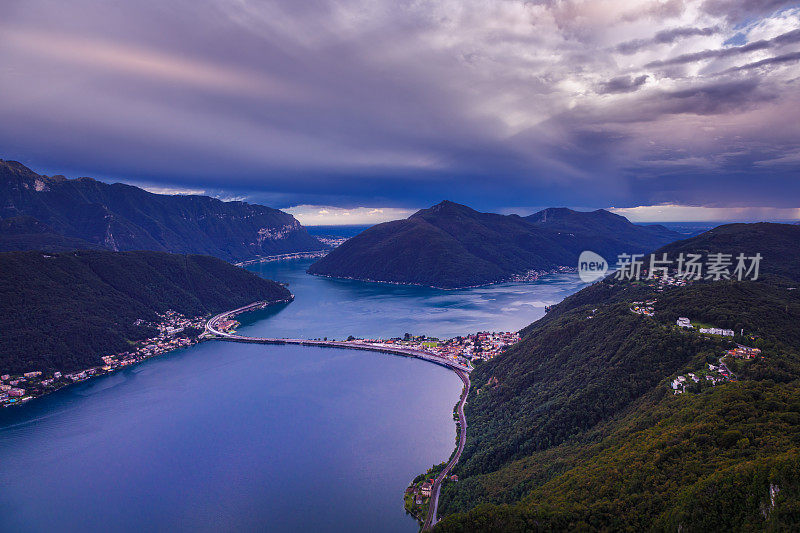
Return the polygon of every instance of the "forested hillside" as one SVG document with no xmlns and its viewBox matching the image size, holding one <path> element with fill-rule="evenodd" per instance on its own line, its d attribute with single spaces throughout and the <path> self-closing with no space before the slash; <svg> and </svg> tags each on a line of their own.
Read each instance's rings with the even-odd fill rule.
<svg viewBox="0 0 800 533">
<path fill-rule="evenodd" d="M 539 321 L 524 329 L 522 341 L 499 357 L 478 367 L 472 374 L 473 387 L 467 405 L 467 446 L 456 471 L 461 480 L 444 485 L 440 509 L 446 517 L 436 528 L 441 531 L 608 530 L 787 530 L 800 526 L 800 312 L 798 248 L 800 244 L 800 227 L 775 224 L 730 225 L 657 251 L 763 254 L 762 274 L 757 281 L 698 281 L 685 286 L 659 285 L 655 280 L 621 281 L 610 278 L 589 287 L 565 300 Z M 737 330 L 735 338 L 703 334 L 674 325 L 680 315 L 698 323 Z M 737 358 L 726 354 L 739 343 L 762 350 L 753 358 Z M 706 375 L 723 360 L 732 374 L 716 383 Z M 674 394 L 672 380 L 690 374 L 701 379 L 690 382 L 683 394 Z M 652 302 L 653 317 L 630 310 L 644 300 Z"/>
<path fill-rule="evenodd" d="M 218 259 L 206 256 L 169 254 L 158 252 L 127 252 L 87 251 L 53 254 L 32 251 L 0 253 L 0 373 L 40 370 L 70 371 L 97 365 L 101 356 L 127 349 L 131 342 L 152 336 L 151 328 L 135 325 L 136 320 L 153 321 L 157 314 L 171 309 L 187 316 L 197 316 L 234 308 L 259 300 L 276 301 L 291 298 L 289 291 L 280 285 Z"/>
<path fill-rule="evenodd" d="M 560 212 L 569 211 L 570 217 L 542 217 L 538 219 L 479 212 L 461 204 L 446 201 L 420 211 L 406 219 L 376 225 L 352 238 L 312 265 L 308 271 L 312 274 L 377 281 L 418 284 L 442 288 L 454 288 L 486 284 L 504 281 L 532 270 L 544 272 L 563 266 L 575 267 L 580 253 L 585 250 L 594 250 L 613 258 L 619 253 L 645 253 L 680 237 L 665 228 L 635 226 L 623 217 L 606 212 L 580 213 L 569 210 L 546 210 Z"/>
<path fill-rule="evenodd" d="M 45 224 L 29 216 L 19 216 L 0 220 L 0 252 L 13 251 L 42 250 L 40 251 L 55 252 L 77 250 L 104 249 L 101 245 L 91 243 L 80 238 L 70 237 L 59 234 Z"/>
</svg>

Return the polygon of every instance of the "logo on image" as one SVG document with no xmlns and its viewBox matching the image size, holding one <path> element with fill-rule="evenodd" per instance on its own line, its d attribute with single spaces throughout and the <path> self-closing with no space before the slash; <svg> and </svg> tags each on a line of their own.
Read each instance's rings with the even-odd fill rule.
<svg viewBox="0 0 800 533">
<path fill-rule="evenodd" d="M 578 271 L 580 279 L 584 282 L 589 283 L 597 280 L 605 276 L 608 270 L 608 263 L 603 257 L 596 253 L 588 250 L 582 252 L 579 257 L 578 266 Z"/>
</svg>

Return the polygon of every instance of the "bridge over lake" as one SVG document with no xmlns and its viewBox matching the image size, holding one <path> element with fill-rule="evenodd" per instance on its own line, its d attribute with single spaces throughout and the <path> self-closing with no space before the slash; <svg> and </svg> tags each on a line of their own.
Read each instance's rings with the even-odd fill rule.
<svg viewBox="0 0 800 533">
<path fill-rule="evenodd" d="M 458 371 L 469 373 L 472 369 L 453 360 L 427 351 L 399 346 L 386 343 L 365 342 L 360 340 L 350 341 L 318 340 L 282 338 L 272 338 L 244 336 L 224 331 L 219 328 L 219 323 L 242 313 L 259 309 L 267 305 L 267 302 L 254 302 L 254 303 L 229 311 L 221 313 L 208 320 L 205 327 L 207 333 L 216 337 L 220 340 L 236 342 L 280 345 L 291 344 L 299 345 L 337 348 L 372 351 L 410 357 L 414 357 Z"/>
</svg>

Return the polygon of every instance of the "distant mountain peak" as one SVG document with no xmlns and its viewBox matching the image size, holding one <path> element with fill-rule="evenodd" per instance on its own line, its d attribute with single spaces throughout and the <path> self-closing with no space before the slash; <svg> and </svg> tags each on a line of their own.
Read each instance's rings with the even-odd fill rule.
<svg viewBox="0 0 800 533">
<path fill-rule="evenodd" d="M 61 182 L 68 181 L 66 177 L 62 175 L 47 176 L 38 174 L 25 165 L 17 161 L 0 159 L 0 183 L 7 182 L 14 179 L 19 182 L 33 184 L 38 180 L 42 185 L 50 182 Z"/>
<path fill-rule="evenodd" d="M 423 209 L 411 216 L 414 216 L 427 214 L 468 213 L 476 213 L 476 211 L 465 205 L 448 200 L 444 200 L 439 203 L 426 209 Z"/>
<path fill-rule="evenodd" d="M 526 218 L 536 217 L 539 221 L 543 222 L 547 222 L 554 218 L 563 218 L 563 217 L 577 212 L 571 209 L 564 207 L 552 207 L 544 209 L 533 214 Z"/>
<path fill-rule="evenodd" d="M 616 214 L 604 209 L 599 209 L 591 211 L 579 211 L 564 207 L 554 207 L 544 209 L 526 217 L 529 222 L 540 222 L 545 223 L 559 221 L 583 219 L 589 220 L 594 219 L 600 219 L 622 221 L 630 224 L 629 220 L 623 216 Z"/>
</svg>

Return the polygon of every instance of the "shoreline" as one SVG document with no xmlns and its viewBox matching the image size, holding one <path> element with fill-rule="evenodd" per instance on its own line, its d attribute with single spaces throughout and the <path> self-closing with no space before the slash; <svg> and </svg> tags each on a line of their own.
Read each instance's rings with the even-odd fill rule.
<svg viewBox="0 0 800 533">
<path fill-rule="evenodd" d="M 573 267 L 560 266 L 547 271 L 540 271 L 539 275 L 532 280 L 518 279 L 528 273 L 519 274 L 499 280 L 473 285 L 469 285 L 454 287 L 443 287 L 421 283 L 379 280 L 364 278 L 340 276 L 318 273 L 314 273 L 306 270 L 307 274 L 322 278 L 365 282 L 369 283 L 417 287 L 427 288 L 439 290 L 452 291 L 467 289 L 479 288 L 506 283 L 531 283 L 537 281 L 545 276 L 560 273 L 573 273 L 578 270 Z"/>
<path fill-rule="evenodd" d="M 217 322 L 231 320 L 238 315 L 293 301 L 295 296 L 291 294 L 290 298 L 272 301 L 259 301 L 214 315 L 209 318 L 194 316 L 193 321 L 203 320 L 205 327 L 203 333 L 190 337 L 182 337 L 186 341 L 172 348 L 146 355 L 135 360 L 113 361 L 115 366 L 110 366 L 112 356 L 106 356 L 109 360 L 104 359 L 106 365 L 93 367 L 69 374 L 58 374 L 58 385 L 40 394 L 25 397 L 2 407 L 16 407 L 29 404 L 33 400 L 41 398 L 65 388 L 131 368 L 159 356 L 196 345 L 206 340 L 217 340 L 247 343 L 278 344 L 290 344 L 370 351 L 419 359 L 444 367 L 453 372 L 462 380 L 463 385 L 461 394 L 456 408 L 457 420 L 457 445 L 444 468 L 435 478 L 432 486 L 426 515 L 421 525 L 424 532 L 437 523 L 438 500 L 442 484 L 459 460 L 466 441 L 466 419 L 463 409 L 470 390 L 469 374 L 471 368 L 437 355 L 413 349 L 373 344 L 336 341 L 317 341 L 301 339 L 272 339 L 242 336 L 225 332 L 217 329 Z M 137 343 L 147 342 L 153 339 L 140 339 Z"/>
<path fill-rule="evenodd" d="M 86 374 L 85 377 L 59 383 L 59 385 L 40 394 L 21 398 L 16 402 L 3 405 L 2 408 L 9 408 L 20 407 L 28 404 L 32 401 L 48 396 L 51 394 L 74 385 L 88 382 L 94 379 L 112 375 L 116 373 L 133 367 L 162 355 L 163 355 L 194 346 L 206 340 L 201 334 L 194 338 L 189 340 L 188 344 L 177 346 L 171 349 L 159 353 L 144 357 L 134 363 L 116 367 L 109 370 L 105 370 L 101 367 L 91 367 L 75 372 L 78 374 Z"/>
<path fill-rule="evenodd" d="M 259 256 L 252 259 L 237 262 L 232 264 L 238 267 L 243 268 L 247 266 L 285 260 L 302 259 L 325 257 L 331 250 L 318 250 L 316 251 L 312 251 L 290 252 L 282 254 L 277 254 L 269 256 Z"/>
<path fill-rule="evenodd" d="M 418 358 L 447 368 L 456 371 L 471 372 L 472 368 L 467 364 L 460 364 L 457 360 L 453 361 L 434 353 L 419 349 L 408 348 L 400 346 L 392 346 L 381 343 L 373 343 L 327 340 L 253 337 L 235 334 L 218 329 L 218 322 L 229 320 L 233 317 L 259 308 L 261 302 L 255 302 L 251 304 L 218 314 L 208 320 L 205 327 L 207 333 L 214 339 L 232 342 L 279 345 L 289 344 L 369 351 Z"/>
<path fill-rule="evenodd" d="M 93 379 L 114 374 L 119 371 L 134 367 L 139 364 L 159 356 L 196 345 L 208 339 L 207 331 L 203 330 L 200 334 L 190 337 L 184 337 L 174 336 L 173 340 L 181 338 L 187 341 L 161 351 L 155 350 L 128 363 L 123 361 L 112 367 L 108 363 L 105 358 L 114 357 L 119 355 L 101 357 L 106 364 L 99 365 L 67 373 L 55 372 L 58 376 L 51 377 L 51 382 L 45 385 L 46 389 L 40 394 L 22 396 L 12 402 L 2 404 L 3 409 L 23 406 L 28 404 L 32 401 L 41 398 L 70 386 L 87 382 Z M 290 298 L 272 301 L 263 301 L 256 304 L 262 309 L 271 306 L 290 302 L 295 298 L 292 294 Z M 189 321 L 207 323 L 209 319 L 206 315 L 190 318 Z M 137 344 L 153 340 L 150 338 L 135 340 Z M 255 304 L 250 304 L 253 310 L 257 309 Z"/>
<path fill-rule="evenodd" d="M 457 407 L 458 422 L 457 427 L 457 433 L 458 443 L 454 453 L 443 470 L 436 477 L 432 486 L 430 499 L 428 505 L 428 512 L 426 516 L 425 521 L 422 525 L 422 531 L 430 530 L 438 521 L 438 501 L 442 484 L 460 459 L 462 453 L 466 442 L 466 432 L 467 424 L 466 417 L 463 410 L 470 390 L 471 384 L 468 374 L 462 372 L 456 371 L 456 373 L 462 381 L 464 385 L 462 391 Z"/>
</svg>

